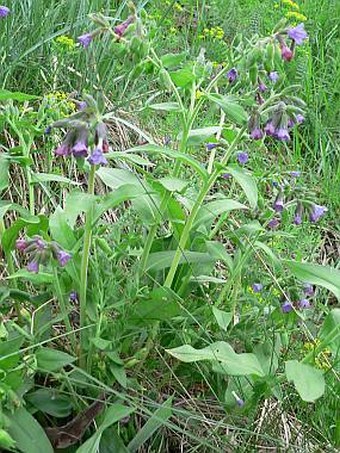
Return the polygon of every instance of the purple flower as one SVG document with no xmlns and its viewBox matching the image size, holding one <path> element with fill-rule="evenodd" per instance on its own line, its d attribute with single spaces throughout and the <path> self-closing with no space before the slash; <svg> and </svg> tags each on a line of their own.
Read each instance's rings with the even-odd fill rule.
<svg viewBox="0 0 340 453">
<path fill-rule="evenodd" d="M 69 296 L 69 300 L 72 302 L 77 302 L 78 300 L 78 293 L 75 291 L 71 291 L 73 292 L 70 292 Z"/>
<path fill-rule="evenodd" d="M 235 399 L 237 406 L 242 407 L 243 407 L 245 403 L 244 400 L 239 397 L 235 391 L 232 391 L 232 394 Z"/>
<path fill-rule="evenodd" d="M 238 76 L 238 72 L 236 68 L 232 68 L 227 72 L 226 76 L 229 82 L 229 83 L 233 83 L 237 78 Z"/>
<path fill-rule="evenodd" d="M 279 77 L 279 75 L 277 71 L 273 71 L 268 74 L 268 77 L 272 82 L 276 83 L 278 81 Z"/>
<path fill-rule="evenodd" d="M 273 209 L 277 212 L 282 212 L 284 208 L 284 198 L 282 190 L 277 196 L 273 204 Z"/>
<path fill-rule="evenodd" d="M 268 225 L 268 228 L 273 230 L 279 227 L 280 223 L 280 221 L 278 219 L 274 218 L 269 221 L 267 227 Z"/>
<path fill-rule="evenodd" d="M 301 175 L 301 171 L 290 171 L 289 173 L 291 177 L 296 178 L 300 177 Z"/>
<path fill-rule="evenodd" d="M 310 303 L 307 299 L 304 298 L 298 301 L 298 305 L 300 309 L 306 309 L 310 308 L 311 304 Z"/>
<path fill-rule="evenodd" d="M 69 144 L 67 143 L 62 143 L 54 152 L 55 156 L 66 156 L 70 155 L 71 151 L 71 148 Z"/>
<path fill-rule="evenodd" d="M 87 157 L 88 153 L 88 131 L 86 128 L 82 128 L 78 130 L 77 137 L 74 144 L 71 149 L 71 151 L 74 157 L 77 158 Z"/>
<path fill-rule="evenodd" d="M 92 165 L 105 165 L 108 163 L 106 158 L 104 156 L 102 151 L 98 148 L 95 148 L 90 157 L 88 158 L 88 162 Z"/>
<path fill-rule="evenodd" d="M 308 283 L 306 283 L 305 285 L 304 283 L 303 290 L 304 294 L 310 296 L 314 296 L 314 289 L 312 284 Z"/>
<path fill-rule="evenodd" d="M 302 42 L 309 37 L 308 36 L 304 28 L 304 24 L 302 23 L 291 29 L 288 29 L 287 33 L 290 38 L 294 41 L 296 45 L 300 45 L 304 43 Z"/>
<path fill-rule="evenodd" d="M 218 146 L 218 144 L 217 143 L 213 143 L 211 142 L 206 144 L 206 148 L 209 152 L 210 151 Z"/>
<path fill-rule="evenodd" d="M 66 265 L 69 261 L 71 259 L 71 255 L 68 253 L 62 250 L 59 250 L 57 253 L 57 259 L 59 263 L 60 266 L 62 267 L 66 266 Z"/>
<path fill-rule="evenodd" d="M 238 162 L 242 165 L 244 165 L 248 162 L 249 158 L 249 156 L 247 152 L 238 152 L 237 154 L 237 158 Z"/>
<path fill-rule="evenodd" d="M 309 217 L 311 222 L 314 223 L 315 223 L 328 211 L 327 207 L 315 204 L 314 204 L 311 212 Z"/>
<path fill-rule="evenodd" d="M 87 105 L 86 101 L 79 101 L 75 104 L 77 105 L 77 109 L 80 111 L 85 109 L 87 106 Z"/>
<path fill-rule="evenodd" d="M 39 271 L 39 265 L 38 261 L 34 260 L 32 260 L 32 261 L 28 263 L 27 268 L 28 271 L 34 273 L 38 273 Z"/>
<path fill-rule="evenodd" d="M 288 131 L 287 128 L 283 127 L 281 127 L 277 129 L 275 135 L 278 140 L 283 141 L 288 141 L 290 140 L 290 136 Z"/>
<path fill-rule="evenodd" d="M 262 93 L 266 91 L 267 90 L 267 86 L 262 82 L 260 82 L 258 86 L 258 90 Z"/>
<path fill-rule="evenodd" d="M 304 116 L 301 114 L 297 114 L 296 116 L 296 120 L 297 124 L 302 124 L 305 120 Z"/>
<path fill-rule="evenodd" d="M 86 33 L 86 34 L 79 36 L 77 39 L 80 45 L 81 44 L 84 47 L 82 48 L 87 48 L 89 46 L 93 39 L 93 35 L 90 33 Z"/>
<path fill-rule="evenodd" d="M 272 120 L 269 120 L 266 124 L 264 130 L 265 134 L 269 136 L 274 136 L 275 134 L 276 129 L 274 125 Z"/>
<path fill-rule="evenodd" d="M 263 132 L 259 127 L 255 127 L 255 128 L 251 130 L 250 137 L 254 140 L 259 140 L 263 138 Z"/>
<path fill-rule="evenodd" d="M 297 225 L 301 225 L 302 223 L 302 215 L 300 213 L 296 212 L 294 216 L 294 224 Z"/>
<path fill-rule="evenodd" d="M 3 18 L 10 14 L 10 9 L 8 7 L 4 6 L 0 6 L 0 18 Z"/>
<path fill-rule="evenodd" d="M 254 283 L 252 286 L 253 291 L 256 293 L 258 293 L 262 291 L 263 287 L 264 286 L 260 283 Z"/>
<path fill-rule="evenodd" d="M 46 247 L 46 243 L 40 238 L 39 238 L 35 239 L 35 241 L 36 249 L 40 250 L 40 251 L 45 249 Z"/>
<path fill-rule="evenodd" d="M 293 51 L 287 47 L 285 43 L 283 42 L 281 45 L 281 55 L 283 59 L 283 60 L 287 61 L 291 61 L 294 55 Z"/>
<path fill-rule="evenodd" d="M 295 124 L 294 120 L 291 118 L 290 119 L 289 117 L 288 122 L 287 124 L 288 128 L 293 128 Z"/>
<path fill-rule="evenodd" d="M 52 130 L 52 126 L 48 126 L 48 128 L 47 126 L 44 132 L 45 135 L 50 135 L 50 134 Z"/>
<path fill-rule="evenodd" d="M 291 303 L 290 302 L 286 300 L 281 306 L 282 312 L 285 313 L 290 313 L 288 312 L 292 311 L 293 307 Z"/>
<path fill-rule="evenodd" d="M 17 250 L 21 251 L 19 252 L 24 252 L 27 246 L 28 245 L 26 240 L 22 239 L 17 239 L 16 242 L 15 246 Z"/>
<path fill-rule="evenodd" d="M 232 177 L 233 176 L 229 173 L 224 173 L 222 176 L 222 178 L 228 180 L 226 179 L 231 179 Z"/>
<path fill-rule="evenodd" d="M 122 23 L 114 28 L 114 30 L 115 34 L 119 36 L 121 38 L 124 34 L 129 25 L 133 22 L 134 18 L 133 16 L 130 16 L 127 20 Z"/>
</svg>

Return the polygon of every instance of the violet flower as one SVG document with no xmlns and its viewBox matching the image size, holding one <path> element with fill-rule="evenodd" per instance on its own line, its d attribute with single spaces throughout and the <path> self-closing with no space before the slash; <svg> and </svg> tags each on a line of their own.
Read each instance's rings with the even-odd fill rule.
<svg viewBox="0 0 340 453">
<path fill-rule="evenodd" d="M 258 140 L 262 139 L 264 135 L 262 130 L 258 127 L 255 127 L 255 128 L 251 130 L 250 137 L 254 140 Z"/>
<path fill-rule="evenodd" d="M 278 228 L 280 224 L 280 221 L 276 218 L 274 218 L 270 220 L 267 225 L 269 229 L 272 229 L 273 230 Z"/>
<path fill-rule="evenodd" d="M 222 178 L 227 180 L 232 178 L 232 175 L 229 173 L 224 173 L 222 176 Z"/>
<path fill-rule="evenodd" d="M 303 44 L 303 41 L 308 38 L 308 34 L 306 32 L 304 28 L 304 24 L 302 23 L 293 28 L 288 29 L 287 32 L 288 36 L 294 41 L 296 45 L 300 45 Z"/>
<path fill-rule="evenodd" d="M 307 309 L 311 307 L 311 305 L 309 301 L 306 299 L 304 298 L 298 301 L 298 305 L 300 309 Z"/>
<path fill-rule="evenodd" d="M 80 111 L 85 109 L 86 107 L 87 109 L 87 102 L 85 101 L 79 101 L 77 102 L 76 103 L 77 109 Z"/>
<path fill-rule="evenodd" d="M 27 246 L 28 245 L 26 240 L 22 239 L 17 239 L 15 245 L 16 249 L 20 251 L 20 252 L 24 252 Z"/>
<path fill-rule="evenodd" d="M 276 131 L 275 135 L 278 140 L 283 141 L 289 141 L 290 139 L 290 137 L 288 129 L 284 127 L 279 127 Z"/>
<path fill-rule="evenodd" d="M 294 127 L 295 123 L 293 119 L 291 118 L 289 118 L 287 124 L 288 128 L 290 128 L 290 129 Z"/>
<path fill-rule="evenodd" d="M 269 120 L 266 124 L 264 130 L 265 134 L 269 136 L 275 136 L 275 133 L 276 129 L 274 125 L 272 120 Z"/>
<path fill-rule="evenodd" d="M 88 162 L 92 165 L 105 165 L 108 163 L 107 160 L 103 154 L 103 153 L 99 148 L 95 148 L 90 157 L 88 158 Z"/>
<path fill-rule="evenodd" d="M 62 143 L 54 152 L 55 156 L 68 156 L 71 154 L 71 150 L 73 143 L 74 137 L 74 133 L 73 131 L 69 131 L 66 135 L 63 142 Z"/>
<path fill-rule="evenodd" d="M 284 208 L 284 196 L 282 191 L 280 191 L 275 200 L 273 204 L 273 209 L 277 212 L 282 212 Z"/>
<path fill-rule="evenodd" d="M 291 312 L 293 308 L 292 304 L 288 301 L 286 300 L 281 306 L 282 311 L 283 313 L 287 313 Z"/>
<path fill-rule="evenodd" d="M 304 294 L 310 296 L 314 296 L 314 289 L 312 284 L 308 283 L 307 283 L 303 285 L 303 290 Z"/>
<path fill-rule="evenodd" d="M 288 47 L 287 47 L 285 43 L 283 42 L 280 47 L 281 47 L 281 55 L 283 59 L 283 60 L 288 61 L 288 62 L 292 60 L 294 55 L 293 51 Z"/>
<path fill-rule="evenodd" d="M 274 83 L 276 83 L 279 79 L 279 75 L 277 71 L 273 71 L 268 74 L 268 78 Z"/>
<path fill-rule="evenodd" d="M 294 216 L 294 224 L 297 225 L 301 225 L 302 221 L 303 211 L 303 206 L 301 202 L 298 202 L 296 208 Z"/>
<path fill-rule="evenodd" d="M 305 120 L 304 116 L 301 114 L 297 114 L 296 116 L 296 120 L 297 124 L 302 124 Z"/>
<path fill-rule="evenodd" d="M 262 82 L 260 82 L 258 86 L 258 90 L 262 93 L 263 93 L 267 90 L 267 86 Z"/>
<path fill-rule="evenodd" d="M 309 216 L 310 220 L 312 223 L 316 223 L 328 210 L 327 207 L 315 204 L 314 204 Z"/>
<path fill-rule="evenodd" d="M 134 16 L 130 16 L 127 20 L 122 23 L 114 28 L 114 33 L 119 36 L 120 39 L 124 34 L 129 25 L 133 22 L 134 18 Z"/>
<path fill-rule="evenodd" d="M 210 142 L 205 145 L 207 150 L 210 151 L 218 146 L 218 144 L 216 143 Z"/>
<path fill-rule="evenodd" d="M 238 76 L 238 72 L 236 68 L 232 68 L 227 72 L 226 76 L 229 82 L 229 83 L 233 83 L 237 78 Z"/>
<path fill-rule="evenodd" d="M 237 158 L 238 162 L 242 165 L 244 165 L 248 162 L 249 158 L 249 156 L 247 152 L 238 152 L 237 154 Z"/>
<path fill-rule="evenodd" d="M 9 15 L 10 13 L 10 9 L 8 7 L 4 6 L 0 6 L 0 18 L 3 18 Z"/>
<path fill-rule="evenodd" d="M 87 48 L 89 46 L 93 39 L 93 35 L 91 33 L 87 33 L 83 35 L 82 35 L 77 38 L 77 41 L 84 47 L 82 48 Z"/>
<path fill-rule="evenodd" d="M 260 293 L 263 289 L 263 285 L 260 283 L 254 283 L 253 285 L 252 283 L 252 288 L 255 294 L 256 293 Z"/>
<path fill-rule="evenodd" d="M 78 293 L 75 291 L 71 291 L 69 295 L 69 300 L 72 302 L 77 302 L 78 300 Z"/>
<path fill-rule="evenodd" d="M 82 128 L 78 130 L 77 137 L 71 149 L 71 151 L 74 157 L 77 158 L 87 157 L 88 153 L 88 131 L 86 128 Z"/>
<path fill-rule="evenodd" d="M 71 259 L 71 255 L 68 253 L 62 250 L 59 250 L 57 253 L 57 259 L 59 263 L 60 266 L 62 267 L 66 266 L 66 265 L 69 261 Z"/>
<path fill-rule="evenodd" d="M 301 171 L 299 171 L 293 170 L 295 171 L 290 171 L 289 174 L 291 177 L 296 178 L 300 177 L 301 175 Z"/>
<path fill-rule="evenodd" d="M 38 273 L 39 271 L 39 264 L 37 260 L 32 260 L 32 261 L 28 263 L 27 268 L 28 271 L 34 273 Z"/>
<path fill-rule="evenodd" d="M 242 407 L 243 407 L 245 403 L 243 399 L 239 397 L 235 391 L 232 391 L 232 394 L 235 399 L 237 406 Z"/>
</svg>

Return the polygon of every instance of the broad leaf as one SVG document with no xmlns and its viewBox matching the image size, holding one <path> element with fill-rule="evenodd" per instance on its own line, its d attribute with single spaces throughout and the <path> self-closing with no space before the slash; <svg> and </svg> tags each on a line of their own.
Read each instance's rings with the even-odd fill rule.
<svg viewBox="0 0 340 453">
<path fill-rule="evenodd" d="M 246 123 L 248 119 L 248 114 L 238 102 L 237 98 L 234 96 L 223 96 L 219 94 L 215 93 L 211 93 L 207 95 L 210 100 L 217 104 L 226 114 L 229 119 L 234 122 L 238 124 L 242 125 Z"/>
<path fill-rule="evenodd" d="M 57 371 L 67 365 L 73 363 L 77 358 L 73 357 L 66 353 L 52 348 L 43 347 L 38 349 L 35 354 L 38 368 L 44 371 Z"/>
<path fill-rule="evenodd" d="M 194 129 L 190 131 L 188 138 L 188 142 L 187 140 L 188 145 L 193 146 L 201 144 L 201 143 L 206 141 L 209 139 L 213 139 L 215 135 L 221 131 L 221 127 L 219 126 L 210 126 L 212 127 L 207 127 L 198 129 Z M 181 133 L 178 138 L 180 139 L 181 137 Z"/>
<path fill-rule="evenodd" d="M 325 388 L 325 382 L 322 370 L 317 369 L 310 365 L 304 364 L 295 360 L 291 360 L 286 362 L 285 363 L 285 373 L 288 381 L 292 381 L 294 385 L 302 400 L 309 402 L 313 402 L 324 394 Z"/>
<path fill-rule="evenodd" d="M 151 253 L 147 262 L 147 271 L 157 271 L 161 270 L 170 266 L 175 255 L 176 251 L 170 250 L 166 251 Z M 214 261 L 210 255 L 206 253 L 197 252 L 184 250 L 180 259 L 180 264 L 187 263 L 205 263 Z"/>
<path fill-rule="evenodd" d="M 335 308 L 329 312 L 324 321 L 321 328 L 319 335 L 320 340 L 326 341 L 326 346 L 328 346 L 331 350 L 334 355 L 334 357 L 340 353 L 340 308 Z"/>
<path fill-rule="evenodd" d="M 176 102 L 165 102 L 163 103 L 150 104 L 146 106 L 150 108 L 150 109 L 158 111 L 179 111 L 181 110 L 180 105 Z"/>
<path fill-rule="evenodd" d="M 252 176 L 247 171 L 235 166 L 226 166 L 226 172 L 231 174 L 240 185 L 242 188 L 252 208 L 255 209 L 257 205 L 258 199 L 258 191 L 256 183 Z"/>
<path fill-rule="evenodd" d="M 4 190 L 8 187 L 9 179 L 8 172 L 9 166 L 9 162 L 6 158 L 6 154 L 1 152 L 0 155 L 0 192 Z"/>
<path fill-rule="evenodd" d="M 72 411 L 72 405 L 69 398 L 63 395 L 59 394 L 56 389 L 42 388 L 44 389 L 39 389 L 32 393 L 30 393 L 24 398 L 28 401 L 39 410 L 45 413 L 58 418 L 64 418 L 70 415 Z"/>
<path fill-rule="evenodd" d="M 195 76 L 190 68 L 183 68 L 179 70 L 171 73 L 170 74 L 171 78 L 177 87 L 184 88 L 185 88 L 192 84 L 192 83 L 195 79 Z"/>
<path fill-rule="evenodd" d="M 12 92 L 4 89 L 0 89 L 0 103 L 1 101 L 14 100 L 20 102 L 24 102 L 32 100 L 36 100 L 40 98 L 38 96 L 30 95 L 24 93 L 18 92 Z"/>
<path fill-rule="evenodd" d="M 72 229 L 67 222 L 67 215 L 63 209 L 58 205 L 54 213 L 50 216 L 49 225 L 51 234 L 53 239 L 62 247 L 68 249 L 66 250 L 71 250 L 74 246 L 76 242 L 76 239 Z"/>
<path fill-rule="evenodd" d="M 220 328 L 224 330 L 225 331 L 227 331 L 229 325 L 232 319 L 233 315 L 232 313 L 223 311 L 217 308 L 218 307 L 214 307 L 212 308 L 214 316 Z"/>
<path fill-rule="evenodd" d="M 186 181 L 178 178 L 170 177 L 163 177 L 165 178 L 158 179 L 158 182 L 167 190 L 171 192 L 181 192 L 186 188 L 190 181 Z"/>
<path fill-rule="evenodd" d="M 43 173 L 34 173 L 36 174 L 32 174 L 32 182 L 35 183 L 52 182 L 52 181 L 69 184 L 76 185 L 81 185 L 78 182 L 70 180 L 70 179 L 60 175 L 55 174 Z"/>
<path fill-rule="evenodd" d="M 246 206 L 234 200 L 225 198 L 220 198 L 220 199 L 207 203 L 201 207 L 197 214 L 195 223 L 194 224 L 193 229 L 197 228 L 200 224 L 211 224 L 215 218 L 224 213 L 233 210 L 244 209 L 248 209 Z"/>
<path fill-rule="evenodd" d="M 177 348 L 167 350 L 168 353 L 180 360 L 187 363 L 205 360 L 216 362 L 220 362 L 222 371 L 228 374 L 237 376 L 248 375 L 253 375 L 264 376 L 264 372 L 258 360 L 254 354 L 248 353 L 237 354 L 228 343 L 222 341 L 213 343 L 209 346 L 202 349 L 196 349 L 189 345 L 184 345 Z"/>
</svg>

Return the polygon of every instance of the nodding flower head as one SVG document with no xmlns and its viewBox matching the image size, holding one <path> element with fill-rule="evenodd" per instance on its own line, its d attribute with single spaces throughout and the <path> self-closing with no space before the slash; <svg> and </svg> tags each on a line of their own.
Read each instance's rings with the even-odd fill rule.
<svg viewBox="0 0 340 453">
<path fill-rule="evenodd" d="M 16 249 L 20 251 L 20 252 L 24 252 L 27 247 L 28 244 L 26 240 L 22 239 L 17 239 L 15 245 Z"/>
<path fill-rule="evenodd" d="M 229 82 L 229 83 L 233 83 L 238 77 L 238 72 L 236 68 L 232 68 L 227 72 L 226 76 Z"/>
<path fill-rule="evenodd" d="M 71 255 L 68 253 L 62 250 L 59 250 L 57 253 L 57 259 L 60 266 L 62 267 L 66 266 L 66 265 L 69 261 L 71 259 Z"/>
<path fill-rule="evenodd" d="M 10 9 L 8 7 L 4 6 L 0 6 L 0 18 L 3 18 L 9 15 L 10 13 Z"/>
<path fill-rule="evenodd" d="M 39 262 L 35 259 L 34 259 L 28 263 L 27 268 L 28 271 L 34 273 L 38 273 L 39 271 Z"/>
<path fill-rule="evenodd" d="M 258 127 L 255 127 L 255 128 L 251 130 L 250 137 L 254 140 L 260 140 L 262 139 L 264 135 L 262 130 Z"/>
<path fill-rule="evenodd" d="M 272 120 L 268 120 L 265 126 L 264 131 L 266 135 L 271 136 L 275 136 L 276 129 L 274 124 Z"/>
<path fill-rule="evenodd" d="M 288 131 L 287 127 L 281 126 L 283 127 L 280 127 L 276 130 L 275 135 L 276 138 L 281 141 L 289 141 L 290 139 L 289 131 Z"/>
<path fill-rule="evenodd" d="M 292 305 L 289 301 L 286 300 L 281 306 L 282 312 L 284 313 L 288 313 L 292 311 L 293 310 L 293 306 Z"/>
<path fill-rule="evenodd" d="M 114 28 L 114 33 L 119 36 L 120 39 L 124 34 L 128 27 L 134 20 L 134 16 L 129 16 L 127 20 L 122 23 Z"/>
<path fill-rule="evenodd" d="M 237 154 L 237 158 L 238 162 L 242 165 L 244 165 L 248 162 L 249 158 L 249 156 L 247 152 L 238 152 Z"/>
<path fill-rule="evenodd" d="M 109 150 L 109 144 L 107 138 L 107 128 L 105 124 L 106 123 L 100 122 L 97 126 L 95 132 L 95 143 L 96 147 L 102 151 L 103 153 L 107 153 Z"/>
<path fill-rule="evenodd" d="M 268 75 L 269 80 L 273 82 L 274 83 L 276 83 L 279 79 L 279 75 L 277 71 L 271 71 Z"/>
<path fill-rule="evenodd" d="M 304 116 L 301 114 L 297 114 L 296 117 L 296 123 L 298 124 L 302 124 L 305 120 Z"/>
<path fill-rule="evenodd" d="M 260 81 L 258 86 L 258 90 L 262 93 L 263 93 L 267 90 L 267 86 L 261 81 Z"/>
<path fill-rule="evenodd" d="M 273 204 L 273 209 L 277 212 L 282 212 L 284 208 L 284 195 L 282 189 L 277 196 Z"/>
<path fill-rule="evenodd" d="M 86 48 L 89 46 L 93 39 L 93 35 L 91 33 L 87 33 L 83 35 L 82 35 L 77 38 L 78 43 L 84 48 Z"/>
<path fill-rule="evenodd" d="M 72 153 L 75 158 L 80 158 L 87 157 L 88 153 L 88 129 L 84 127 L 85 128 L 80 128 L 76 131 L 75 140 L 71 150 Z"/>
<path fill-rule="evenodd" d="M 103 154 L 102 150 L 98 148 L 95 148 L 92 153 L 88 159 L 88 162 L 92 165 L 107 165 L 107 160 Z"/>
<path fill-rule="evenodd" d="M 205 145 L 207 150 L 210 151 L 218 146 L 218 144 L 216 143 L 210 142 Z"/>
<path fill-rule="evenodd" d="M 311 305 L 308 299 L 302 298 L 302 299 L 298 301 L 298 305 L 300 309 L 307 309 L 311 307 Z"/>
<path fill-rule="evenodd" d="M 303 285 L 303 291 L 305 295 L 310 296 L 314 296 L 314 289 L 312 284 L 308 283 L 307 283 Z"/>
<path fill-rule="evenodd" d="M 269 229 L 273 230 L 278 228 L 280 224 L 280 221 L 276 218 L 274 218 L 270 220 L 267 225 Z"/>
<path fill-rule="evenodd" d="M 260 283 L 254 283 L 253 285 L 252 283 L 252 288 L 255 293 L 258 293 L 262 291 L 263 289 L 263 285 Z"/>
<path fill-rule="evenodd" d="M 64 140 L 61 144 L 54 152 L 55 156 L 69 156 L 71 153 L 71 148 L 72 148 L 75 136 L 73 131 L 68 131 Z"/>
<path fill-rule="evenodd" d="M 313 204 L 312 209 L 310 212 L 310 217 L 309 215 L 310 220 L 312 223 L 316 223 L 328 210 L 327 207 L 315 204 Z"/>
<path fill-rule="evenodd" d="M 281 51 L 281 55 L 283 59 L 284 60 L 289 62 L 290 61 L 293 59 L 294 53 L 289 47 L 287 47 L 285 43 L 284 43 L 280 45 Z"/>
<path fill-rule="evenodd" d="M 296 45 L 300 45 L 304 43 L 302 42 L 308 38 L 308 35 L 304 28 L 304 24 L 302 23 L 293 28 L 288 29 L 287 32 L 288 36 L 294 41 Z"/>
<path fill-rule="evenodd" d="M 260 127 L 260 119 L 259 114 L 256 112 L 250 116 L 248 123 L 248 129 L 250 136 L 253 140 L 259 140 L 263 138 L 264 134 L 261 128 Z"/>
</svg>

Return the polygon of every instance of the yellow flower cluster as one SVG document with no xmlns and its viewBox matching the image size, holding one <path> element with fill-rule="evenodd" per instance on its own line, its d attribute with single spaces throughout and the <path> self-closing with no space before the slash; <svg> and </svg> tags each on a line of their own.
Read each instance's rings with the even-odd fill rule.
<svg viewBox="0 0 340 453">
<path fill-rule="evenodd" d="M 289 19 L 296 19 L 297 21 L 301 21 L 303 22 L 307 20 L 307 17 L 304 15 L 298 12 L 294 11 L 290 11 L 286 13 L 286 17 Z"/>
<path fill-rule="evenodd" d="M 331 357 L 331 352 L 329 348 L 325 348 L 324 350 L 319 353 L 317 357 L 315 357 L 315 365 L 320 369 L 326 370 L 326 371 L 330 369 L 331 365 L 329 361 L 330 355 Z M 320 339 L 315 339 L 314 342 L 308 342 L 304 343 L 303 348 L 306 352 L 310 352 L 314 350 L 320 343 Z"/>
<path fill-rule="evenodd" d="M 45 96 L 46 98 L 56 102 L 63 102 L 63 106 L 66 111 L 68 112 L 60 112 L 65 114 L 65 116 L 70 112 L 71 112 L 75 111 L 76 107 L 76 106 L 73 101 L 68 100 L 68 94 L 64 92 L 60 91 L 54 91 L 56 92 L 51 92 L 46 94 Z"/>
<path fill-rule="evenodd" d="M 55 41 L 58 45 L 64 49 L 69 51 L 74 50 L 74 49 L 76 45 L 75 41 L 71 38 L 65 35 L 61 35 L 56 38 Z"/>
<path fill-rule="evenodd" d="M 57 91 L 53 92 L 47 93 L 45 97 L 51 99 L 57 100 L 59 101 L 66 100 L 68 97 L 67 93 L 60 91 Z"/>
<path fill-rule="evenodd" d="M 282 3 L 288 6 L 289 6 L 294 9 L 299 10 L 300 8 L 298 4 L 291 0 L 282 0 Z"/>
<path fill-rule="evenodd" d="M 183 11 L 183 8 L 181 4 L 177 2 L 173 5 L 173 7 L 174 9 L 179 12 Z M 168 6 L 172 5 L 170 4 L 172 3 L 168 0 L 166 0 L 165 3 Z"/>
<path fill-rule="evenodd" d="M 203 39 L 208 38 L 216 39 L 218 40 L 222 40 L 224 37 L 224 32 L 222 28 L 218 26 L 210 28 L 205 28 L 203 31 L 203 35 L 202 33 L 199 37 Z"/>
<path fill-rule="evenodd" d="M 204 93 L 201 91 L 200 90 L 196 90 L 195 97 L 198 101 L 201 97 L 202 97 Z"/>
</svg>

